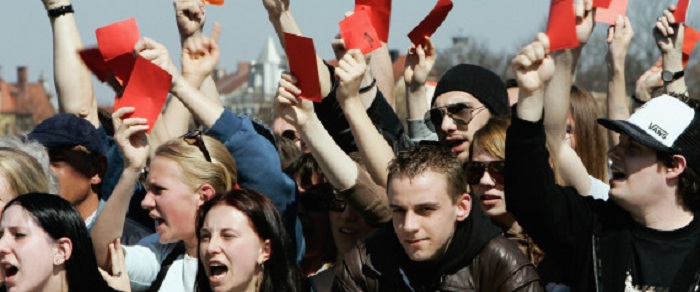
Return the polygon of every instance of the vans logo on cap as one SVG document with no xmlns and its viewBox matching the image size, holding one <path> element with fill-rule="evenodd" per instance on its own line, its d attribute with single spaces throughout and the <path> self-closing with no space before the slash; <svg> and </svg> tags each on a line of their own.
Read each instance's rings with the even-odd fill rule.
<svg viewBox="0 0 700 292">
<path fill-rule="evenodd" d="M 648 128 L 651 130 L 663 139 L 665 140 L 666 139 L 668 134 L 667 131 L 666 131 L 657 124 L 651 123 L 650 124 Z"/>
</svg>

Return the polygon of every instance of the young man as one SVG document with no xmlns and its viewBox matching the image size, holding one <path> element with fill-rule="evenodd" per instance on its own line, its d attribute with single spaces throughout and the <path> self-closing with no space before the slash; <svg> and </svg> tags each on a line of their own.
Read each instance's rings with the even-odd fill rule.
<svg viewBox="0 0 700 292">
<path fill-rule="evenodd" d="M 472 212 L 472 199 L 466 192 L 466 181 L 459 161 L 448 150 L 435 146 L 422 146 L 408 151 L 399 153 L 389 166 L 388 198 L 392 213 L 393 226 L 386 225 L 360 243 L 346 255 L 343 263 L 337 268 L 333 291 L 420 291 L 431 290 L 482 291 L 540 291 L 539 277 L 534 267 L 514 245 L 502 236 L 500 230 L 491 224 L 489 219 L 477 209 Z"/>
<path fill-rule="evenodd" d="M 576 291 L 696 291 L 700 280 L 700 223 L 694 216 L 700 206 L 698 178 L 700 171 L 700 109 L 698 102 L 681 95 L 665 95 L 652 99 L 626 120 L 599 120 L 600 124 L 620 134 L 620 143 L 608 151 L 611 161 L 610 200 L 603 201 L 579 195 L 574 188 L 557 186 L 550 164 L 542 118 L 542 91 L 554 71 L 554 64 L 548 55 L 549 39 L 541 33 L 537 41 L 525 48 L 512 62 L 520 85 L 521 95 L 517 111 L 507 135 L 505 189 L 508 210 L 546 253 L 562 267 L 564 282 Z"/>
</svg>

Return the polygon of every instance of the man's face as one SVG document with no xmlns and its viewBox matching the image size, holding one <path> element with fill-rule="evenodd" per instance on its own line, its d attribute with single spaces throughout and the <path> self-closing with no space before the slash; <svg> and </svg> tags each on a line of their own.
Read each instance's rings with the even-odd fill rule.
<svg viewBox="0 0 700 292">
<path fill-rule="evenodd" d="M 94 157 L 76 147 L 57 147 L 48 149 L 51 165 L 51 170 L 56 174 L 59 185 L 59 195 L 74 205 L 78 205 L 86 199 L 93 192 L 93 185 L 97 185 L 101 182 L 101 178 L 97 171 L 96 160 Z"/>
<path fill-rule="evenodd" d="M 667 189 L 666 182 L 666 168 L 659 164 L 657 158 L 657 152 L 651 148 L 647 147 L 632 139 L 627 135 L 621 134 L 619 144 L 611 149 L 608 154 L 612 162 L 612 175 L 610 179 L 610 197 L 616 202 L 629 211 L 655 205 L 662 198 L 661 194 Z"/>
<path fill-rule="evenodd" d="M 414 261 L 425 261 L 438 259 L 445 253 L 454 234 L 456 222 L 466 219 L 471 208 L 471 199 L 466 193 L 462 194 L 454 203 L 450 194 L 447 180 L 444 174 L 428 171 L 413 178 L 401 177 L 392 177 L 388 185 L 388 195 L 392 214 L 393 226 L 399 240 L 409 258 Z"/>
<path fill-rule="evenodd" d="M 474 133 L 485 125 L 488 121 L 490 117 L 490 113 L 479 100 L 472 95 L 468 93 L 460 91 L 452 91 L 443 94 L 437 97 L 435 102 L 434 107 L 442 107 L 458 103 L 465 103 L 472 109 L 477 109 L 472 112 L 472 119 L 465 125 L 456 122 L 447 115 L 443 119 L 441 125 L 435 125 L 440 142 L 449 148 L 451 152 L 456 153 L 459 160 L 463 162 L 467 161 L 469 157 L 469 149 Z"/>
</svg>

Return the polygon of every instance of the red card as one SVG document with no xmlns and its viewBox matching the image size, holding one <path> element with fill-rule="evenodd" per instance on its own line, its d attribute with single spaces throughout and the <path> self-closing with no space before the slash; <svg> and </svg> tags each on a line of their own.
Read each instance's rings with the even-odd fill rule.
<svg viewBox="0 0 700 292">
<path fill-rule="evenodd" d="M 205 0 L 206 3 L 214 5 L 223 6 L 224 2 L 224 0 Z"/>
<path fill-rule="evenodd" d="M 317 63 L 316 53 L 312 39 L 301 36 L 285 33 L 285 47 L 291 73 L 298 79 L 297 86 L 301 89 L 301 93 L 300 97 L 306 99 L 316 102 L 321 102 L 322 98 Z"/>
<path fill-rule="evenodd" d="M 558 50 L 579 47 L 579 42 L 576 33 L 576 21 L 574 11 L 573 0 L 552 0 L 551 3 L 549 19 L 546 33 L 550 41 L 550 53 Z"/>
<path fill-rule="evenodd" d="M 134 17 L 120 22 L 114 23 L 96 30 L 96 36 L 98 43 L 98 47 L 108 66 L 114 74 L 116 78 L 123 87 L 128 81 L 134 65 L 134 61 L 133 54 L 134 46 L 141 37 Z"/>
<path fill-rule="evenodd" d="M 101 82 L 105 82 L 107 77 L 110 70 L 105 62 L 103 57 L 98 48 L 91 48 L 79 51 L 81 58 L 90 71 L 91 70 Z"/>
<path fill-rule="evenodd" d="M 611 25 L 615 25 L 616 20 L 618 16 L 625 17 L 628 4 L 628 0 L 612 0 L 608 8 L 597 8 L 595 15 L 595 21 L 601 23 L 605 23 Z"/>
<path fill-rule="evenodd" d="M 355 12 L 369 8 L 368 13 L 375 30 L 381 41 L 387 43 L 389 36 L 389 31 L 391 14 L 392 0 L 355 0 Z"/>
<path fill-rule="evenodd" d="M 363 9 L 356 12 L 342 20 L 339 24 L 340 28 L 340 33 L 345 43 L 346 49 L 361 49 L 362 54 L 366 54 L 382 46 L 381 42 L 370 20 L 367 11 L 370 9 Z"/>
<path fill-rule="evenodd" d="M 439 0 L 436 5 L 431 12 L 427 15 L 425 19 L 420 22 L 408 35 L 413 44 L 417 46 L 421 44 L 425 41 L 426 36 L 431 36 L 444 21 L 449 13 L 453 7 L 453 4 L 451 0 Z"/>
<path fill-rule="evenodd" d="M 677 7 L 674 13 L 673 13 L 676 23 L 682 23 L 686 22 L 686 20 L 688 8 L 690 4 L 690 0 L 679 0 L 677 4 Z"/>
<path fill-rule="evenodd" d="M 594 0 L 593 7 L 600 8 L 609 8 L 610 5 L 612 0 Z"/>
<path fill-rule="evenodd" d="M 691 54 L 694 48 L 700 39 L 700 33 L 692 28 L 686 25 L 685 28 L 683 44 L 683 67 L 687 67 L 686 66 L 689 60 Z"/>
<path fill-rule="evenodd" d="M 152 129 L 164 105 L 171 86 L 172 76 L 161 68 L 142 57 L 138 56 L 135 60 L 134 69 L 131 80 L 125 89 L 122 97 L 115 102 L 114 110 L 124 107 L 135 107 L 135 111 L 130 115 L 123 117 L 125 118 L 134 117 L 147 118 L 149 128 L 147 134 Z"/>
</svg>

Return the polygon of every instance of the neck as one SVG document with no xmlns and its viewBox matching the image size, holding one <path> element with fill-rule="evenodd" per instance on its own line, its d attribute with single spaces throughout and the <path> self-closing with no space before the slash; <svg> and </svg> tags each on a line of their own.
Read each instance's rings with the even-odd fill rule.
<svg viewBox="0 0 700 292">
<path fill-rule="evenodd" d="M 92 192 L 86 196 L 85 200 L 82 201 L 75 205 L 76 208 L 80 214 L 83 220 L 87 219 L 90 216 L 98 209 L 99 203 L 99 197 L 96 193 Z"/>
<path fill-rule="evenodd" d="M 262 283 L 262 280 L 263 274 L 261 269 L 256 269 L 259 271 L 246 283 L 241 284 L 241 286 L 237 287 L 236 287 L 231 291 L 238 292 L 255 292 L 260 291 L 260 287 Z"/>
<path fill-rule="evenodd" d="M 198 241 L 195 235 L 187 239 L 183 240 L 185 247 L 187 255 L 194 258 L 198 258 Z"/>
<path fill-rule="evenodd" d="M 645 208 L 640 208 L 629 210 L 631 215 L 634 220 L 645 227 L 661 231 L 667 231 L 676 230 L 686 226 L 693 220 L 694 214 L 685 208 L 676 199 L 675 193 L 670 199 L 650 205 Z"/>
<path fill-rule="evenodd" d="M 54 266 L 54 272 L 51 277 L 47 280 L 46 285 L 40 290 L 45 292 L 56 291 L 65 292 L 69 291 L 66 276 L 66 272 L 64 267 L 58 267 Z"/>
</svg>

